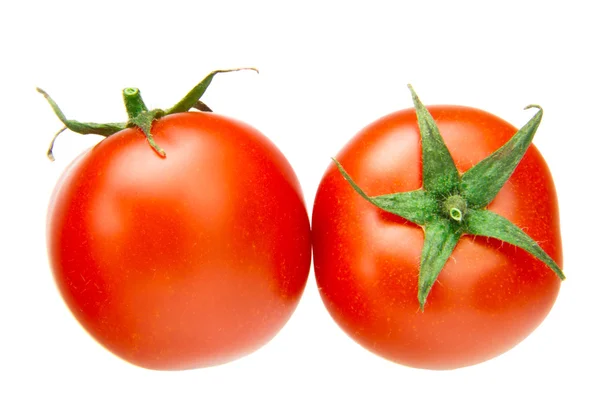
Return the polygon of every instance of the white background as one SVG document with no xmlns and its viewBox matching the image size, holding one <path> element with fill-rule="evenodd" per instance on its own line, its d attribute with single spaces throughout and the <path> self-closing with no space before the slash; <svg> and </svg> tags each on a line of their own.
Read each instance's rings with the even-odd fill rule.
<svg viewBox="0 0 600 400">
<path fill-rule="evenodd" d="M 101 2 L 23 0 L 4 3 L 0 16 L 0 95 L 3 123 L 0 130 L 0 213 L 0 398 L 125 399 L 238 399 L 379 398 L 514 399 L 554 397 L 599 398 L 597 382 L 600 332 L 598 328 L 598 200 L 592 186 L 597 185 L 599 136 L 598 103 L 600 64 L 597 57 L 599 32 L 595 1 L 473 1 L 310 1 L 294 2 L 238 1 Z M 63 168 L 80 152 L 100 139 L 65 133 L 57 143 L 54 164 L 44 157 L 52 135 L 61 125 L 34 87 L 39 86 L 51 93 L 69 117 L 100 122 L 125 120 L 120 91 L 127 86 L 139 86 L 149 107 L 169 107 L 212 69 L 255 66 L 261 73 L 242 72 L 217 76 L 203 99 L 217 112 L 244 120 L 262 131 L 285 153 L 301 181 L 309 211 L 319 181 L 331 157 L 364 125 L 394 110 L 413 106 L 405 84 L 412 83 L 425 104 L 448 103 L 481 107 L 521 127 L 533 114 L 523 106 L 538 102 L 546 112 L 535 142 L 551 167 L 559 194 L 567 279 L 549 317 L 527 340 L 506 354 L 477 366 L 443 372 L 412 369 L 385 361 L 358 346 L 337 327 L 322 305 L 312 274 L 297 312 L 276 338 L 251 356 L 219 367 L 172 373 L 143 370 L 117 359 L 94 342 L 71 317 L 54 287 L 46 257 L 44 229 L 47 198 Z"/>
</svg>

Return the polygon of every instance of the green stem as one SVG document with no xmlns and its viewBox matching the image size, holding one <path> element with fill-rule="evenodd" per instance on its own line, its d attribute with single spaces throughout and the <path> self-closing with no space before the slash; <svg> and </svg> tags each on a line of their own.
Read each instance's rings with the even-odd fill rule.
<svg viewBox="0 0 600 400">
<path fill-rule="evenodd" d="M 133 120 L 138 117 L 141 113 L 149 111 L 145 104 L 141 96 L 139 89 L 135 88 L 125 88 L 123 91 L 123 98 L 129 119 L 129 120 Z"/>
<path fill-rule="evenodd" d="M 155 110 L 149 111 L 142 98 L 139 89 L 135 88 L 125 88 L 123 91 L 123 97 L 129 120 L 128 125 L 138 127 L 142 130 L 150 145 L 161 158 L 166 156 L 165 152 L 155 141 L 151 132 L 151 128 L 154 121 L 164 115 L 164 111 L 160 110 Z"/>
<path fill-rule="evenodd" d="M 461 223 L 467 211 L 467 204 L 465 200 L 459 195 L 452 195 L 445 200 L 443 204 L 443 208 L 448 217 L 455 221 Z"/>
</svg>

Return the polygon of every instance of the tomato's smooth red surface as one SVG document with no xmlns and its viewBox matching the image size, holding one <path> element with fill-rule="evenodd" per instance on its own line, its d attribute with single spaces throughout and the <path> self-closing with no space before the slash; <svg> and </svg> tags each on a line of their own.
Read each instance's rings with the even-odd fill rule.
<svg viewBox="0 0 600 400">
<path fill-rule="evenodd" d="M 111 136 L 80 157 L 66 170 L 57 186 L 50 202 L 47 235 L 50 262 L 57 285 L 69 308 L 87 331 L 113 353 L 134 364 L 151 369 L 182 369 L 219 364 L 252 352 L 273 337 L 291 316 L 303 292 L 310 268 L 311 254 L 309 221 L 299 183 L 291 167 L 277 148 L 260 133 L 246 124 L 210 113 L 183 113 L 165 117 L 155 122 L 152 130 L 155 140 L 168 153 L 164 160 L 152 150 L 140 130 L 128 129 Z"/>
<path fill-rule="evenodd" d="M 321 296 L 330 313 L 345 332 L 366 348 L 392 361 L 415 367 L 435 369 L 450 369 L 482 362 L 506 351 L 521 341 L 543 321 L 553 305 L 559 290 L 560 280 L 547 266 L 524 251 L 494 239 L 464 235 L 430 292 L 424 311 L 420 312 L 417 296 L 420 257 L 424 235 L 420 227 L 374 206 L 359 196 L 332 164 L 323 177 L 315 199 L 313 213 L 313 244 L 315 273 Z M 336 157 L 359 186 L 370 196 L 415 190 L 422 186 L 420 138 L 414 110 L 404 110 L 389 115 L 368 126 L 356 135 Z M 532 145 L 513 175 L 488 208 L 512 221 L 534 239 L 561 266 L 562 259 L 557 200 L 550 172 L 537 149 Z M 460 172 L 464 172 L 505 143 L 517 130 L 510 124 L 486 112 L 466 107 L 438 106 L 429 108 Z"/>
</svg>

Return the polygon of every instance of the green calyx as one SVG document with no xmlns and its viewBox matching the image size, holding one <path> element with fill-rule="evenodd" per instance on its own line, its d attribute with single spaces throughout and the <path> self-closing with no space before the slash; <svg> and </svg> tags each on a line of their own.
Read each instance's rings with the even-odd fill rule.
<svg viewBox="0 0 600 400">
<path fill-rule="evenodd" d="M 238 68 L 212 71 L 197 85 L 190 91 L 174 106 L 165 110 L 159 109 L 148 110 L 142 99 L 139 89 L 135 88 L 127 88 L 123 90 L 123 97 L 128 116 L 128 121 L 121 123 L 84 123 L 73 120 L 67 118 L 54 101 L 44 90 L 37 88 L 38 92 L 44 96 L 57 116 L 64 125 L 54 136 L 49 147 L 47 154 L 50 159 L 54 160 L 52 152 L 56 138 L 64 131 L 68 129 L 79 134 L 95 134 L 107 137 L 126 128 L 133 127 L 139 127 L 146 137 L 151 148 L 162 157 L 166 156 L 165 152 L 154 140 L 151 132 L 151 128 L 154 121 L 164 116 L 177 113 L 186 112 L 193 108 L 202 111 L 209 112 L 213 111 L 206 105 L 200 99 L 211 83 L 216 74 L 244 70 L 251 70 L 258 72 L 255 68 Z"/>
<path fill-rule="evenodd" d="M 424 228 L 425 238 L 421 255 L 418 291 L 418 298 L 422 311 L 431 289 L 462 235 L 474 235 L 495 238 L 523 249 L 542 261 L 563 281 L 566 277 L 553 259 L 526 233 L 507 219 L 486 209 L 487 205 L 494 199 L 516 168 L 531 143 L 544 113 L 539 106 L 529 106 L 525 108 L 538 108 L 537 112 L 505 145 L 461 175 L 456 167 L 431 115 L 419 99 L 413 88 L 409 85 L 415 108 L 421 137 L 423 181 L 423 186 L 420 190 L 369 197 L 352 179 L 337 160 L 333 160 L 341 173 L 359 195 L 379 208 L 402 217 Z"/>
</svg>

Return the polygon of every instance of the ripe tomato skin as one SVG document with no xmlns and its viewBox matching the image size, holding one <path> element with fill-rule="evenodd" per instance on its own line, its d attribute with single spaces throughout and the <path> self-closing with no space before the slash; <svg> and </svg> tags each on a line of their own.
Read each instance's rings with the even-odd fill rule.
<svg viewBox="0 0 600 400">
<path fill-rule="evenodd" d="M 50 263 L 56 283 L 68 307 L 83 326 L 99 343 L 128 362 L 150 369 L 173 370 L 215 365 L 240 357 L 259 348 L 274 336 L 291 316 L 302 294 L 310 270 L 311 252 L 309 220 L 298 180 L 286 159 L 272 143 L 252 127 L 238 121 L 210 113 L 193 112 L 170 115 L 154 122 L 152 130 L 155 140 L 166 150 L 167 158 L 161 158 L 149 146 L 143 134 L 137 128 L 127 129 L 107 138 L 72 163 L 57 185 L 49 206 L 47 236 Z"/>
<path fill-rule="evenodd" d="M 420 256 L 424 237 L 422 228 L 376 207 L 363 199 L 352 189 L 332 163 L 322 179 L 315 198 L 312 217 L 313 233 L 314 270 L 321 296 L 329 312 L 346 333 L 367 349 L 391 361 L 414 367 L 432 369 L 452 369 L 483 362 L 508 350 L 524 339 L 546 318 L 558 295 L 560 280 L 547 266 L 523 250 L 490 238 L 463 236 L 430 292 L 424 311 L 420 311 L 417 297 Z M 370 196 L 421 189 L 422 184 L 420 138 L 414 110 L 404 110 L 386 116 L 366 127 L 353 138 L 336 157 L 356 183 Z M 524 230 L 562 267 L 562 256 L 557 199 L 552 178 L 545 162 L 537 149 L 531 146 L 515 172 L 488 208 L 512 221 Z M 510 124 L 486 112 L 472 108 L 451 106 L 427 107 L 434 118 L 460 172 L 464 172 L 505 143 L 517 130 Z"/>
</svg>

